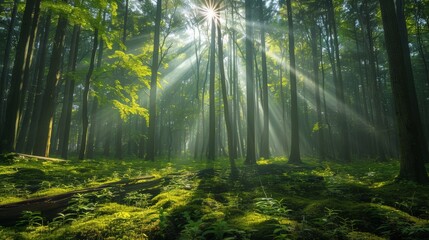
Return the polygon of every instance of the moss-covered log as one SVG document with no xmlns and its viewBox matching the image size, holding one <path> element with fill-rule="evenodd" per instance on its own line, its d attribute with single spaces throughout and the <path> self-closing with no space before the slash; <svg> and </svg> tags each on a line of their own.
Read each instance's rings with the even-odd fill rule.
<svg viewBox="0 0 429 240">
<path fill-rule="evenodd" d="M 119 181 L 105 184 L 95 187 L 83 189 L 56 195 L 29 199 L 24 201 L 0 205 L 0 225 L 7 226 L 15 225 L 22 215 L 22 211 L 40 211 L 44 217 L 49 219 L 54 217 L 60 212 L 67 207 L 70 200 L 74 195 L 99 191 L 106 188 L 117 188 L 121 190 L 121 193 L 125 193 L 137 190 L 152 188 L 160 184 L 162 179 L 151 176 L 144 176 L 136 178 L 121 180 Z"/>
</svg>

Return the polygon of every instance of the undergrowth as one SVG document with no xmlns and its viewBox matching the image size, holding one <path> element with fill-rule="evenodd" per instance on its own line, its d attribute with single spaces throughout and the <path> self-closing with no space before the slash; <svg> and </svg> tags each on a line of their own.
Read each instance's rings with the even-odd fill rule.
<svg viewBox="0 0 429 240">
<path fill-rule="evenodd" d="M 227 160 L 219 160 L 208 166 L 202 162 L 180 160 L 172 162 L 144 162 L 137 160 L 115 161 L 111 160 L 55 162 L 48 162 L 25 158 L 14 158 L 0 163 L 0 205 L 41 196 L 47 196 L 100 185 L 112 182 L 149 175 L 164 179 L 160 184 L 149 189 L 134 189 L 127 191 L 118 187 L 106 188 L 94 192 L 75 194 L 66 208 L 62 209 L 53 216 L 48 216 L 38 211 L 24 211 L 14 226 L 0 228 L 0 239 L 429 239 L 429 187 L 405 182 L 393 182 L 399 165 L 396 161 L 381 163 L 365 161 L 343 164 L 306 159 L 303 165 L 288 165 L 285 159 L 277 158 L 260 161 L 258 166 L 245 166 L 239 163 L 240 174 L 237 178 L 231 179 Z"/>
</svg>

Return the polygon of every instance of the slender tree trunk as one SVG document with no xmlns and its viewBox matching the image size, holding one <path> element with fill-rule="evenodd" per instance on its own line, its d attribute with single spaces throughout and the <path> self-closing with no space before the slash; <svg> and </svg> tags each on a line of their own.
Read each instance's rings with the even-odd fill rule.
<svg viewBox="0 0 429 240">
<path fill-rule="evenodd" d="M 35 92 L 35 96 L 32 109 L 33 109 L 26 143 L 25 150 L 26 153 L 32 153 L 33 147 L 35 142 L 36 134 L 38 126 L 38 122 L 42 106 L 42 97 L 43 91 L 45 66 L 48 49 L 47 50 L 48 45 L 49 35 L 51 23 L 51 13 L 49 12 L 45 20 L 44 30 L 43 37 L 41 40 L 39 51 L 39 56 L 37 70 L 38 68 L 37 76 Z"/>
<path fill-rule="evenodd" d="M 386 47 L 388 55 L 390 70 L 390 75 L 396 111 L 397 121 L 399 132 L 400 149 L 401 153 L 400 160 L 400 170 L 398 179 L 414 181 L 420 183 L 428 182 L 428 177 L 424 163 L 424 152 L 421 134 L 422 128 L 415 91 L 413 77 L 407 69 L 407 64 L 411 64 L 409 60 L 410 56 L 404 48 L 409 43 L 403 42 L 405 39 L 401 34 L 400 25 L 405 23 L 398 23 L 398 20 L 404 21 L 405 20 L 397 17 L 393 0 L 379 0 L 381 8 Z"/>
<path fill-rule="evenodd" d="M 216 29 L 216 25 L 214 17 L 211 21 L 211 32 L 210 55 L 210 66 L 209 89 L 209 128 L 208 143 L 208 147 L 207 158 L 211 161 L 215 159 L 215 151 L 216 147 L 215 138 L 215 47 Z"/>
<path fill-rule="evenodd" d="M 231 176 L 237 177 L 238 173 L 237 166 L 236 168 L 235 160 L 237 156 L 236 150 L 233 146 L 233 136 L 231 120 L 229 109 L 229 105 L 227 93 L 226 80 L 224 64 L 223 59 L 224 56 L 223 51 L 223 42 L 221 29 L 220 22 L 218 22 L 217 30 L 218 44 L 218 58 L 220 74 L 221 85 L 222 91 L 222 95 L 224 107 L 224 114 L 226 126 L 227 134 L 228 148 L 229 158 L 231 170 Z"/>
<path fill-rule="evenodd" d="M 25 64 L 28 56 L 30 47 L 30 41 L 31 35 L 33 35 L 35 31 L 32 27 L 32 22 L 33 20 L 32 15 L 40 6 L 40 0 L 27 0 L 22 21 L 20 35 L 17 47 L 12 76 L 11 86 L 9 92 L 6 109 L 6 117 L 1 134 L 0 151 L 5 152 L 11 152 L 15 151 L 16 145 L 18 127 L 20 115 L 20 107 L 22 103 L 20 101 L 23 89 Z"/>
<path fill-rule="evenodd" d="M 297 83 L 296 76 L 296 67 L 295 52 L 294 29 L 292 13 L 291 0 L 286 0 L 287 7 L 287 11 L 289 30 L 289 43 L 290 65 L 289 69 L 290 73 L 291 99 L 291 151 L 289 159 L 290 164 L 291 163 L 297 164 L 301 163 L 300 154 L 299 130 L 298 115 Z"/>
<path fill-rule="evenodd" d="M 321 161 L 325 160 L 325 155 L 324 132 L 324 126 L 322 117 L 322 113 L 320 93 L 319 68 L 320 62 L 318 55 L 317 41 L 318 39 L 317 30 L 317 26 L 310 27 L 311 34 L 311 46 L 312 50 L 313 68 L 313 75 L 315 87 L 315 99 L 316 103 L 317 121 L 318 127 L 317 136 L 318 140 L 317 143 L 320 162 Z"/>
<path fill-rule="evenodd" d="M 260 156 L 266 159 L 270 158 L 269 130 L 269 112 L 268 81 L 268 74 L 267 67 L 266 48 L 265 33 L 266 35 L 265 28 L 265 20 L 264 11 L 265 7 L 264 5 L 264 1 L 260 0 L 259 1 L 261 29 L 260 35 L 261 39 L 261 54 L 262 76 L 262 105 L 264 117 L 263 123 L 263 127 L 261 139 L 262 144 L 261 145 Z"/>
<path fill-rule="evenodd" d="M 87 135 L 89 122 L 88 115 L 88 102 L 90 82 L 91 77 L 94 70 L 95 64 L 95 58 L 98 46 L 98 28 L 95 28 L 94 32 L 93 43 L 93 47 L 91 55 L 89 69 L 86 76 L 84 84 L 84 87 L 82 99 L 82 135 L 79 156 L 79 160 L 83 160 L 85 158 L 87 139 Z"/>
<path fill-rule="evenodd" d="M 344 96 L 344 92 L 342 72 L 342 67 L 340 59 L 339 43 L 338 38 L 337 27 L 335 17 L 334 8 L 332 0 L 328 0 L 328 16 L 330 24 L 332 25 L 334 46 L 335 52 L 335 60 L 337 67 L 337 77 L 335 83 L 336 94 L 338 106 L 338 120 L 340 131 L 340 139 L 339 150 L 340 156 L 339 156 L 342 160 L 347 162 L 351 160 L 350 147 L 349 137 L 348 130 L 348 121 L 346 111 L 346 104 Z"/>
<path fill-rule="evenodd" d="M 56 103 L 57 87 L 59 81 L 60 71 L 60 67 L 67 24 L 67 18 L 64 16 L 60 16 L 58 23 L 56 32 L 54 42 L 51 58 L 49 71 L 47 77 L 47 81 L 44 94 L 43 93 L 42 109 L 39 120 L 39 125 L 36 136 L 37 141 L 35 143 L 33 151 L 35 155 L 45 156 L 49 156 L 50 145 L 50 141 L 52 130 L 53 120 Z M 67 0 L 63 0 L 64 3 L 67 3 Z"/>
<path fill-rule="evenodd" d="M 146 160 L 155 161 L 156 145 L 156 127 L 157 119 L 156 115 L 157 113 L 156 109 L 157 107 L 156 103 L 157 85 L 157 80 L 159 65 L 160 36 L 160 29 L 162 10 L 162 0 L 157 0 L 155 27 L 154 39 L 151 72 L 151 81 L 150 85 L 151 87 L 150 91 L 149 108 L 149 135 L 147 147 L 148 147 L 147 151 Z"/>
<path fill-rule="evenodd" d="M 245 6 L 246 36 L 245 40 L 246 58 L 246 81 L 247 85 L 246 89 L 247 95 L 247 150 L 245 164 L 250 165 L 256 164 L 255 139 L 255 95 L 254 86 L 255 82 L 253 56 L 254 56 L 253 33 L 253 25 L 254 5 L 252 0 L 245 0 Z"/>
<path fill-rule="evenodd" d="M 12 49 L 12 43 L 13 31 L 15 27 L 16 18 L 17 14 L 19 0 L 15 0 L 11 14 L 11 18 L 8 26 L 7 35 L 5 46 L 5 50 L 3 58 L 3 65 L 0 82 L 0 125 L 2 125 L 4 120 L 4 103 L 5 91 L 7 87 L 8 79 L 8 75 L 10 70 L 9 67 L 10 57 L 10 53 Z"/>
<path fill-rule="evenodd" d="M 92 104 L 89 130 L 86 153 L 88 158 L 90 159 L 94 157 L 94 153 L 96 145 L 95 143 L 96 139 L 96 133 L 98 118 L 98 111 L 99 105 L 98 98 L 94 96 Z M 104 44 L 103 39 L 99 38 L 98 56 L 97 63 L 97 69 L 101 68 L 102 61 L 103 57 L 103 52 Z M 105 20 L 105 16 L 103 16 L 103 20 Z"/>
<path fill-rule="evenodd" d="M 382 119 L 382 111 L 380 95 L 380 91 L 378 87 L 377 79 L 375 58 L 373 38 L 372 34 L 372 30 L 369 10 L 367 5 L 369 0 L 365 0 L 363 4 L 364 4 L 366 12 L 366 17 L 365 22 L 367 37 L 367 53 L 369 64 L 369 68 L 368 68 L 371 85 L 372 94 L 374 107 L 374 111 L 375 119 L 374 118 L 375 127 L 374 131 L 375 135 L 375 144 L 377 152 L 378 158 L 381 162 L 386 160 L 384 147 L 382 141 L 383 124 Z"/>
<path fill-rule="evenodd" d="M 37 38 L 38 32 L 38 25 L 39 19 L 40 9 L 36 9 L 35 13 L 33 15 L 32 25 L 32 29 L 35 29 L 33 34 L 31 36 L 29 46 L 30 44 L 29 53 L 26 60 L 24 74 L 24 82 L 22 90 L 24 94 L 21 95 L 21 100 L 20 112 L 23 113 L 20 117 L 20 125 L 18 133 L 17 147 L 16 150 L 21 153 L 25 147 L 25 143 L 30 123 L 30 118 L 32 113 L 32 109 L 34 100 L 34 92 L 31 88 L 29 92 L 30 81 L 36 81 L 36 77 L 30 77 L 32 71 L 37 72 L 37 69 L 33 65 L 33 58 L 35 50 L 34 47 Z M 26 105 L 26 107 L 23 106 Z"/>
<path fill-rule="evenodd" d="M 58 132 L 59 130 L 59 142 L 58 149 L 60 154 L 63 159 L 68 159 L 68 153 L 70 130 L 71 125 L 72 111 L 73 99 L 75 87 L 75 78 L 72 76 L 68 76 L 66 80 L 64 97 L 61 115 L 60 118 Z M 74 25 L 72 36 L 69 54 L 69 59 L 68 63 L 67 70 L 70 75 L 74 74 L 76 70 L 77 61 L 77 57 L 81 27 L 80 25 Z"/>
</svg>

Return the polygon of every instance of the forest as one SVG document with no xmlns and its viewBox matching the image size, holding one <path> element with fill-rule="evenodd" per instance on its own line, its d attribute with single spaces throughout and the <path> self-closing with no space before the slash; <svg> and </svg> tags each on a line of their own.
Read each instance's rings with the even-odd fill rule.
<svg viewBox="0 0 429 240">
<path fill-rule="evenodd" d="M 276 239 L 429 239 L 429 49 L 429 0 L 48 0 L 0 0 L 0 126 L 0 239 L 249 239 L 253 240 Z"/>
</svg>

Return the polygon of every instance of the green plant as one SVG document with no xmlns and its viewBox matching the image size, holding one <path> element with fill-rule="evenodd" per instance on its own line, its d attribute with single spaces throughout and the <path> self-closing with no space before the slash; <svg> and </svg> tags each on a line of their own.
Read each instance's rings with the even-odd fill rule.
<svg viewBox="0 0 429 240">
<path fill-rule="evenodd" d="M 293 210 L 288 209 L 282 204 L 282 200 L 277 200 L 272 198 L 268 198 L 266 197 L 264 198 L 258 198 L 254 199 L 255 201 L 255 206 L 257 211 L 261 213 L 273 216 L 285 216 L 290 212 Z"/>
<path fill-rule="evenodd" d="M 353 232 L 355 229 L 356 220 L 351 220 L 347 218 L 342 217 L 339 210 L 331 209 L 326 207 L 325 210 L 325 215 L 320 219 L 319 223 L 324 230 L 329 231 L 329 235 L 330 234 L 335 238 L 341 238 L 346 236 L 349 232 Z"/>
<path fill-rule="evenodd" d="M 180 239 L 183 240 L 193 239 L 196 240 L 200 239 L 204 239 L 202 235 L 202 228 L 203 222 L 200 218 L 196 221 L 192 220 L 189 213 L 188 212 L 184 212 L 183 214 L 185 218 L 187 223 L 185 224 L 184 228 L 181 232 L 180 235 Z"/>
<path fill-rule="evenodd" d="M 150 199 L 152 198 L 152 194 L 146 193 L 140 193 L 137 191 L 132 191 L 134 192 L 129 192 L 124 199 L 125 203 L 129 205 L 131 205 L 142 208 L 147 207 L 150 205 Z"/>
<path fill-rule="evenodd" d="M 237 239 L 236 235 L 239 236 L 243 236 L 242 239 L 245 238 L 245 232 L 234 228 L 225 221 L 223 220 L 219 220 L 210 225 L 202 234 L 203 239 L 229 240 L 236 239 Z"/>
<path fill-rule="evenodd" d="M 44 219 L 41 215 L 41 212 L 39 211 L 23 211 L 22 214 L 21 218 L 18 222 L 17 225 L 22 226 L 35 227 L 42 226 L 44 223 Z"/>
<path fill-rule="evenodd" d="M 89 198 L 90 194 L 80 194 L 78 193 L 70 200 L 69 205 L 65 210 L 65 212 L 70 213 L 75 213 L 78 217 L 87 215 L 94 211 L 96 206 L 97 206 L 97 203 L 90 200 Z"/>
<path fill-rule="evenodd" d="M 273 239 L 278 240 L 287 240 L 292 239 L 292 233 L 294 229 L 291 225 L 285 224 L 274 224 L 275 230 L 274 228 L 273 235 Z"/>
</svg>

